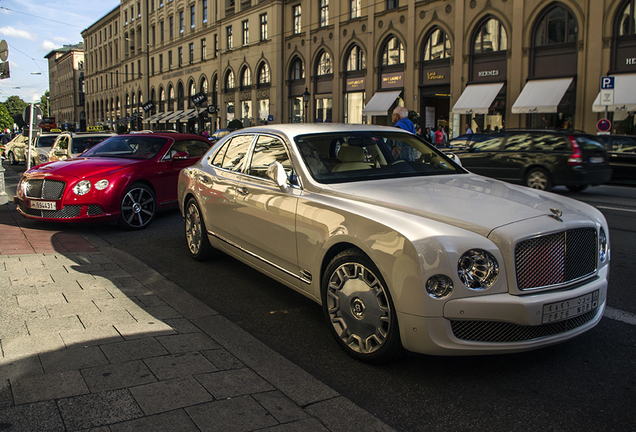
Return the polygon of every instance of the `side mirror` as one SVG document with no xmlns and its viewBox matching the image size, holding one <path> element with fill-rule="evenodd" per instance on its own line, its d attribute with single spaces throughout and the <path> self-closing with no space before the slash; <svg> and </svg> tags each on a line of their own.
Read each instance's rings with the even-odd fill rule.
<svg viewBox="0 0 636 432">
<path fill-rule="evenodd" d="M 56 149 L 54 152 L 55 155 L 58 156 L 62 156 L 66 155 L 66 150 L 60 149 Z"/>
<path fill-rule="evenodd" d="M 189 153 L 179 151 L 175 153 L 172 158 L 173 161 L 180 160 L 186 160 L 190 158 Z"/>
<path fill-rule="evenodd" d="M 285 193 L 289 192 L 290 188 L 287 182 L 287 176 L 285 172 L 284 168 L 281 163 L 276 161 L 271 163 L 268 167 L 267 174 L 270 179 L 274 181 L 281 191 Z"/>
</svg>

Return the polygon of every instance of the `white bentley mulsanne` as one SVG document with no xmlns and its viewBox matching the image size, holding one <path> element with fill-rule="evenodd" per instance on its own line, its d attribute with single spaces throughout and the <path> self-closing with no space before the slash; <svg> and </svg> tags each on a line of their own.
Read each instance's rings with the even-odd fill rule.
<svg viewBox="0 0 636 432">
<path fill-rule="evenodd" d="M 198 163 L 180 171 L 178 193 L 189 251 L 196 261 L 217 257 L 223 252 L 240 260 L 321 304 L 332 334 L 347 353 L 365 362 L 380 363 L 398 356 L 403 350 L 436 355 L 465 355 L 518 352 L 562 342 L 591 329 L 601 320 L 606 302 L 610 255 L 608 227 L 603 215 L 593 207 L 571 199 L 471 174 L 416 136 L 396 128 L 369 125 L 289 124 L 237 130 L 218 142 Z"/>
</svg>

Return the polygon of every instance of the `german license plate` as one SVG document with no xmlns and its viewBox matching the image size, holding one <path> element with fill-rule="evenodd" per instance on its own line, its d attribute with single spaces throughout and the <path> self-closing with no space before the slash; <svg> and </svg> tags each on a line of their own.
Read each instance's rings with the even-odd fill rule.
<svg viewBox="0 0 636 432">
<path fill-rule="evenodd" d="M 603 163 L 605 159 L 602 157 L 599 156 L 595 157 L 590 157 L 589 161 L 591 162 L 589 163 Z"/>
<path fill-rule="evenodd" d="M 30 208 L 34 209 L 45 210 L 56 210 L 56 202 L 54 201 L 30 201 Z"/>
<path fill-rule="evenodd" d="M 567 319 L 581 315 L 597 307 L 598 307 L 599 292 L 597 291 L 578 297 L 558 302 L 547 304 L 543 306 L 543 312 L 542 323 L 547 323 L 559 321 Z"/>
</svg>

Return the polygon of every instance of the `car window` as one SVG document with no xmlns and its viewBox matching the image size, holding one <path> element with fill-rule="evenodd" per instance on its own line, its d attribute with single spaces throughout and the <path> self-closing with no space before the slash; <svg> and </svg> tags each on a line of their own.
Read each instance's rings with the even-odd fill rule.
<svg viewBox="0 0 636 432">
<path fill-rule="evenodd" d="M 287 152 L 283 143 L 280 139 L 270 136 L 264 135 L 260 135 L 254 148 L 248 174 L 267 179 L 267 170 L 270 164 L 277 161 L 281 163 L 288 174 L 292 171 L 292 166 Z"/>
<path fill-rule="evenodd" d="M 569 147 L 568 137 L 561 135 L 538 134 L 533 137 L 534 139 L 534 151 L 568 151 Z"/>
<path fill-rule="evenodd" d="M 144 134 L 138 134 L 131 136 L 114 136 L 94 146 L 85 152 L 83 156 L 88 157 L 109 157 L 139 159 L 152 159 L 161 151 L 166 144 L 168 138 L 160 137 L 155 137 Z"/>
<path fill-rule="evenodd" d="M 61 136 L 57 142 L 56 147 L 57 148 L 62 150 L 66 150 L 68 147 L 68 137 L 66 136 Z"/>
<path fill-rule="evenodd" d="M 529 151 L 531 147 L 532 143 L 532 136 L 529 134 L 515 134 L 508 136 L 504 146 L 504 150 L 509 151 Z"/>
<path fill-rule="evenodd" d="M 173 157 L 176 152 L 180 152 L 187 153 L 191 157 L 200 157 L 204 155 L 210 148 L 210 143 L 205 141 L 199 140 L 195 140 L 192 139 L 188 140 L 183 140 L 175 142 L 172 146 L 170 151 L 166 155 L 165 159 L 169 159 Z"/>
<path fill-rule="evenodd" d="M 604 145 L 598 140 L 594 138 L 583 136 L 576 136 L 576 140 L 578 144 L 581 149 L 586 151 L 603 149 L 604 150 L 606 149 L 605 145 Z"/>
<path fill-rule="evenodd" d="M 498 134 L 492 134 L 487 136 L 486 136 L 479 141 L 473 144 L 474 151 L 495 151 L 500 150 L 504 137 Z"/>
<path fill-rule="evenodd" d="M 104 136 L 100 137 L 74 137 L 71 143 L 71 154 L 77 154 L 82 153 L 88 149 L 101 142 L 105 140 L 110 137 Z"/>
<path fill-rule="evenodd" d="M 636 153 L 636 140 L 630 138 L 622 137 L 615 137 L 613 141 L 613 152 L 630 153 Z"/>
<path fill-rule="evenodd" d="M 246 156 L 254 136 L 252 135 L 240 135 L 235 137 L 230 141 L 224 156 L 222 164 L 221 163 L 222 168 L 239 172 L 243 171 L 246 163 Z"/>
<path fill-rule="evenodd" d="M 52 147 L 53 144 L 56 138 L 56 136 L 41 136 L 38 140 L 36 147 Z"/>
<path fill-rule="evenodd" d="M 210 164 L 217 167 L 222 167 L 223 160 L 226 152 L 229 145 L 230 141 L 226 141 L 222 147 L 216 152 L 216 154 Z"/>
</svg>

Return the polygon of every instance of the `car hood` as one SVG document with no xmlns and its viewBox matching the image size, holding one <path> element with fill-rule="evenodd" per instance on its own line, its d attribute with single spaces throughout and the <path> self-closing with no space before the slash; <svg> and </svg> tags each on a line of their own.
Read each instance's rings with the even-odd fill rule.
<svg viewBox="0 0 636 432">
<path fill-rule="evenodd" d="M 554 215 L 552 209 L 562 212 L 562 218 L 570 223 L 585 222 L 590 223 L 591 219 L 590 206 L 575 200 L 549 193 L 515 185 L 469 173 L 460 175 L 408 178 L 349 183 L 330 185 L 332 192 L 348 200 L 362 201 L 372 205 L 393 209 L 449 224 L 487 236 L 495 229 L 524 220 Z"/>
<path fill-rule="evenodd" d="M 83 158 L 79 157 L 65 160 L 57 161 L 40 165 L 29 171 L 29 174 L 37 175 L 38 174 L 50 174 L 80 178 L 107 173 L 143 162 L 147 162 L 147 160 L 141 160 L 114 158 Z"/>
</svg>

